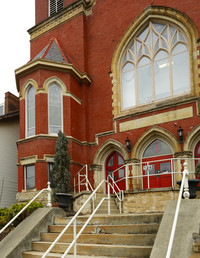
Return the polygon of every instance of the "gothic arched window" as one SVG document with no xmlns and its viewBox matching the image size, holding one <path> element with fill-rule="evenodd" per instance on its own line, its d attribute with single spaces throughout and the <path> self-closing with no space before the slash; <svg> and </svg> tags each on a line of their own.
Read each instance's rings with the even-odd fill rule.
<svg viewBox="0 0 200 258">
<path fill-rule="evenodd" d="M 59 132 L 60 129 L 62 132 L 62 122 L 63 124 L 62 117 L 63 112 L 62 107 L 62 91 L 60 87 L 56 84 L 54 83 L 50 85 L 48 89 L 48 114 L 49 130 L 49 134 L 54 134 Z"/>
<path fill-rule="evenodd" d="M 29 137 L 35 135 L 35 88 L 31 85 L 30 85 L 27 90 L 26 97 L 26 136 Z"/>
<path fill-rule="evenodd" d="M 155 22 L 151 22 L 135 37 L 134 37 L 125 52 L 123 56 L 121 67 L 122 102 L 122 109 L 126 109 L 134 107 L 134 106 L 146 104 L 167 98 L 176 96 L 190 92 L 189 73 L 189 60 L 187 39 L 184 33 L 177 27 L 169 23 Z"/>
</svg>

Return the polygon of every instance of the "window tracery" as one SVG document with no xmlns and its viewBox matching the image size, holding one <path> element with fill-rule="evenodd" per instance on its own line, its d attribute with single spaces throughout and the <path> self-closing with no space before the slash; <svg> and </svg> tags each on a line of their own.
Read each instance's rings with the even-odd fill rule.
<svg viewBox="0 0 200 258">
<path fill-rule="evenodd" d="M 141 105 L 182 94 L 186 93 L 190 91 L 189 74 L 189 65 L 188 46 L 187 39 L 183 32 L 177 27 L 169 23 L 154 22 L 150 22 L 131 42 L 125 52 L 122 59 L 121 81 L 122 93 L 122 109 L 127 109 L 139 105 Z"/>
</svg>

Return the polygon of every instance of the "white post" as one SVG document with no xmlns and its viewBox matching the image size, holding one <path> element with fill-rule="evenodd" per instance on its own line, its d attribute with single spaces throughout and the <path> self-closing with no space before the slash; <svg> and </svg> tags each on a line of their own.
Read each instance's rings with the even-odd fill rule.
<svg viewBox="0 0 200 258">
<path fill-rule="evenodd" d="M 75 184 L 75 176 L 74 179 L 74 196 L 76 192 L 75 187 L 76 187 Z"/>
<path fill-rule="evenodd" d="M 46 206 L 48 207 L 52 207 L 51 193 L 52 189 L 51 191 L 50 184 L 50 182 L 47 183 L 48 187 L 47 189 L 48 193 L 47 204 Z"/>
<path fill-rule="evenodd" d="M 126 172 L 126 190 L 130 190 L 128 188 L 128 165 L 127 163 L 125 167 L 127 168 L 125 168 Z"/>
<path fill-rule="evenodd" d="M 181 185 L 178 199 L 176 209 L 173 223 L 170 237 L 167 251 L 166 258 L 170 258 L 172 249 L 173 242 L 176 228 L 178 217 L 181 201 L 182 194 L 183 190 L 184 183 L 185 181 L 186 173 L 188 173 L 187 168 L 187 164 L 185 161 L 184 165 L 184 169 L 183 174 L 182 181 Z"/>
<path fill-rule="evenodd" d="M 74 258 L 76 258 L 77 249 L 76 242 L 77 242 L 76 239 L 76 219 L 74 220 L 73 231 L 73 236 L 75 241 L 74 246 Z"/>
<path fill-rule="evenodd" d="M 109 180 L 108 183 L 108 215 L 110 215 L 110 189 Z"/>
<path fill-rule="evenodd" d="M 149 163 L 147 163 L 147 172 L 148 178 L 147 176 L 148 182 L 148 190 L 150 188 L 150 184 L 149 171 Z"/>
<path fill-rule="evenodd" d="M 87 191 L 89 191 L 88 184 L 88 167 L 86 163 L 85 167 L 86 165 L 86 187 Z"/>
<path fill-rule="evenodd" d="M 171 177 L 172 183 L 172 187 L 174 187 L 174 172 L 173 165 L 173 161 L 172 158 L 170 164 L 171 162 Z"/>
<path fill-rule="evenodd" d="M 80 193 L 80 171 L 78 174 L 78 193 Z"/>
<path fill-rule="evenodd" d="M 187 167 L 187 162 L 184 162 L 183 166 L 184 166 L 185 179 L 184 182 L 184 194 L 183 192 L 184 199 L 189 199 L 190 195 L 189 190 L 188 178 L 189 174 Z"/>
</svg>

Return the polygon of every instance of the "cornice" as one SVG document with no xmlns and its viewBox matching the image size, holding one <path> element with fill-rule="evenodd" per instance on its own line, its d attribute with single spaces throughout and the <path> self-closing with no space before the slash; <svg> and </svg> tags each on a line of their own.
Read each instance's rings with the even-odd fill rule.
<svg viewBox="0 0 200 258">
<path fill-rule="evenodd" d="M 28 30 L 28 32 L 30 35 L 30 39 L 31 41 L 37 38 L 51 30 L 59 26 L 67 21 L 72 19 L 77 16 L 81 14 L 83 14 L 86 16 L 90 15 L 92 13 L 92 9 L 93 5 L 97 2 L 94 0 L 89 1 L 81 0 L 77 0 L 77 1 L 71 4 L 65 8 L 61 11 L 49 17 L 40 23 Z"/>
<path fill-rule="evenodd" d="M 19 82 L 20 78 L 36 70 L 41 69 L 46 69 L 55 71 L 59 71 L 64 72 L 70 74 L 77 79 L 80 83 L 84 83 L 88 85 L 92 84 L 91 83 L 91 79 L 88 75 L 87 73 L 81 73 L 74 65 L 65 63 L 55 62 L 48 60 L 40 59 L 36 59 L 21 67 L 15 70 L 15 75 L 17 87 L 17 88 L 19 92 Z"/>
</svg>

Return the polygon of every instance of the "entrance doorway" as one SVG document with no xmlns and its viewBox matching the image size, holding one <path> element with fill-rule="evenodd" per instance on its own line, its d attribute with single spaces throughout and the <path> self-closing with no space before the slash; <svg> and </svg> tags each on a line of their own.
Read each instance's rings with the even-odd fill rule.
<svg viewBox="0 0 200 258">
<path fill-rule="evenodd" d="M 143 188 L 145 189 L 150 188 L 154 188 L 171 187 L 172 185 L 173 176 L 171 173 L 173 164 L 171 159 L 173 158 L 172 151 L 168 144 L 162 141 L 157 139 L 152 142 L 145 150 L 143 154 L 142 160 L 143 164 L 142 168 L 143 170 L 143 175 L 145 175 L 145 177 L 143 177 Z M 149 173 L 149 177 L 147 176 Z"/>
<path fill-rule="evenodd" d="M 107 181 L 108 176 L 112 177 L 116 183 L 120 190 L 125 190 L 126 183 L 125 176 L 125 166 L 122 166 L 125 164 L 124 161 L 123 157 L 117 152 L 116 151 L 109 155 L 109 156 L 106 161 L 106 174 L 105 172 L 106 179 Z M 109 181 L 112 185 L 112 181 L 110 178 Z M 112 193 L 112 188 L 110 188 L 110 192 Z M 115 186 L 115 190 L 117 190 L 116 188 Z M 107 189 L 106 187 L 106 191 L 107 193 Z"/>
</svg>

